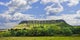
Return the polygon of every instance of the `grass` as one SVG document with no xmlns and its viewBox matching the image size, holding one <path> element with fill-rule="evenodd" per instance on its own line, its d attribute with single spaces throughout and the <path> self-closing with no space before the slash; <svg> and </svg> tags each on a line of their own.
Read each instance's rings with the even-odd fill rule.
<svg viewBox="0 0 80 40">
<path fill-rule="evenodd" d="M 80 37 L 1 37 L 0 40 L 80 40 Z"/>
</svg>

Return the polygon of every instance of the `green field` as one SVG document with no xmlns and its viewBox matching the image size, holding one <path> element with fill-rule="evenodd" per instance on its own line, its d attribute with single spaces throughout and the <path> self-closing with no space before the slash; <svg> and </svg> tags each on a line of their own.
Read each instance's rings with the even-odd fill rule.
<svg viewBox="0 0 80 40">
<path fill-rule="evenodd" d="M 0 40 L 80 40 L 80 37 L 1 37 Z"/>
</svg>

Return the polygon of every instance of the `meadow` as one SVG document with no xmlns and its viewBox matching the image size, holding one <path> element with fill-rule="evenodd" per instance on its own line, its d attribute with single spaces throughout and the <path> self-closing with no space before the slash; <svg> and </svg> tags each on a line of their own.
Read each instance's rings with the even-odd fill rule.
<svg viewBox="0 0 80 40">
<path fill-rule="evenodd" d="M 0 40 L 80 40 L 80 37 L 1 37 Z"/>
<path fill-rule="evenodd" d="M 1 38 L 0 39 L 1 40 L 80 40 L 80 37 L 3 37 Z"/>
</svg>

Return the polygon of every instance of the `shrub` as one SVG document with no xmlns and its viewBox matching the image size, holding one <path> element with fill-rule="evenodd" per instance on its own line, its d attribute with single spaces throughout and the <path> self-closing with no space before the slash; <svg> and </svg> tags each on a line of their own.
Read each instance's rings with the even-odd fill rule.
<svg viewBox="0 0 80 40">
<path fill-rule="evenodd" d="M 73 34 L 72 30 L 67 27 L 63 27 L 65 28 L 62 28 L 62 34 L 66 36 L 69 36 Z"/>
<path fill-rule="evenodd" d="M 74 34 L 80 34 L 80 27 L 74 27 L 72 30 Z"/>
<path fill-rule="evenodd" d="M 8 31 L 0 33 L 0 37 L 4 37 L 11 36 L 11 33 Z"/>
</svg>

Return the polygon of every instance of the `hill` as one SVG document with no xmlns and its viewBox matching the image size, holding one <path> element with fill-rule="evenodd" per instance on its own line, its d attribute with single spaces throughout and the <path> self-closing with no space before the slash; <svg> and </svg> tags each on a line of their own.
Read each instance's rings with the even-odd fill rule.
<svg viewBox="0 0 80 40">
<path fill-rule="evenodd" d="M 16 29 L 21 29 L 25 28 L 28 29 L 32 27 L 37 27 L 42 26 L 47 27 L 51 26 L 55 27 L 53 26 L 62 27 L 70 27 L 72 26 L 68 24 L 63 20 L 25 20 L 27 21 L 22 21 L 19 23 L 20 24 L 13 28 Z"/>
<path fill-rule="evenodd" d="M 6 32 L 4 32 L 6 35 L 4 35 L 2 32 L 1 36 L 3 34 L 3 36 L 9 35 L 7 36 L 78 36 L 79 35 L 80 37 L 80 27 L 75 27 L 68 24 L 63 20 L 29 20 L 25 21 L 22 21 L 19 23 L 20 24 L 11 29 L 9 29 L 7 33 L 9 34 L 6 34 Z"/>
</svg>

